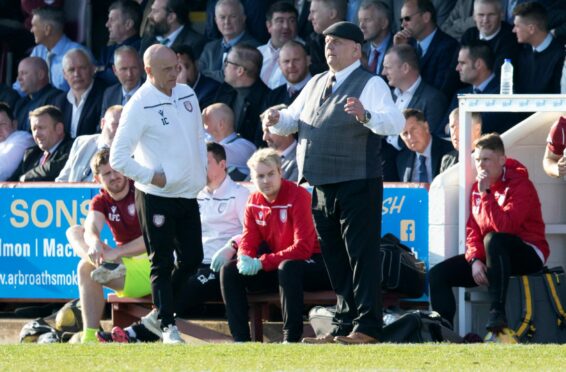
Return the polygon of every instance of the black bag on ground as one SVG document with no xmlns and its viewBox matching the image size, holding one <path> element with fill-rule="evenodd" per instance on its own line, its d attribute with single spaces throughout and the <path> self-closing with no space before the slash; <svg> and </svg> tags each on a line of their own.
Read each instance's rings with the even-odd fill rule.
<svg viewBox="0 0 566 372">
<path fill-rule="evenodd" d="M 386 233 L 381 240 L 380 251 L 382 266 L 382 289 L 398 293 L 407 297 L 416 298 L 422 296 L 424 292 L 426 283 L 426 270 L 424 262 L 417 259 L 410 248 L 402 244 L 396 236 L 390 233 Z"/>
<path fill-rule="evenodd" d="M 566 343 L 566 286 L 566 278 L 563 268 L 557 267 L 551 269 L 545 268 L 539 273 L 529 275 L 510 277 L 506 301 L 506 313 L 509 327 L 514 330 L 520 342 L 525 343 Z"/>
<path fill-rule="evenodd" d="M 381 342 L 400 343 L 413 343 L 440 342 L 463 343 L 463 338 L 450 329 L 450 324 L 437 313 L 433 311 L 412 310 L 404 314 L 398 319 L 383 328 L 381 338 Z"/>
<path fill-rule="evenodd" d="M 449 342 L 456 343 L 462 343 L 463 339 L 456 333 L 450 329 L 450 324 L 436 312 L 427 311 L 413 310 L 400 315 L 396 312 L 395 317 L 400 317 L 384 327 L 380 338 L 380 342 L 399 343 Z M 314 331 L 316 336 L 322 336 L 330 333 L 333 329 L 332 320 L 335 313 L 335 306 L 330 307 L 316 306 L 309 313 L 309 321 Z"/>
</svg>

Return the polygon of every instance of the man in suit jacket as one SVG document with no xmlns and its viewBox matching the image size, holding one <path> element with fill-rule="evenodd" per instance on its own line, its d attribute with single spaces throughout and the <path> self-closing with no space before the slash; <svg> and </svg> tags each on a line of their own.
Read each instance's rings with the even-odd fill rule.
<svg viewBox="0 0 566 372">
<path fill-rule="evenodd" d="M 448 86 L 452 87 L 453 82 L 447 81 L 448 73 L 451 65 L 455 59 L 458 51 L 459 44 L 456 40 L 445 33 L 437 27 L 436 20 L 436 11 L 430 0 L 405 0 L 401 11 L 402 25 L 403 29 L 395 34 L 394 39 L 394 45 L 410 43 L 414 43 L 419 59 L 421 78 L 436 88 L 441 90 L 451 96 L 454 90 L 446 92 L 445 88 Z"/>
<path fill-rule="evenodd" d="M 309 60 L 307 52 L 304 45 L 292 40 L 284 44 L 279 55 L 279 66 L 287 82 L 275 89 L 269 92 L 266 101 L 266 107 L 270 107 L 282 104 L 289 106 L 299 94 L 304 87 L 312 77 L 309 71 Z"/>
<path fill-rule="evenodd" d="M 176 81 L 179 83 L 186 84 L 192 87 L 197 96 L 201 110 L 214 103 L 214 99 L 220 86 L 219 82 L 211 78 L 200 73 L 194 54 L 191 47 L 187 45 L 181 45 L 173 49 L 178 56 L 181 69 Z"/>
<path fill-rule="evenodd" d="M 412 108 L 421 110 L 430 126 L 430 132 L 435 135 L 442 137 L 446 135 L 441 121 L 448 105 L 447 99 L 442 92 L 425 82 L 421 77 L 417 54 L 412 46 L 403 44 L 392 47 L 385 56 L 384 69 L 383 74 L 387 77 L 389 85 L 394 89 L 393 94 L 396 105 L 401 110 L 408 108 Z"/>
<path fill-rule="evenodd" d="M 365 42 L 362 48 L 368 59 L 368 71 L 378 75 L 382 75 L 384 57 L 388 49 L 392 46 L 393 40 L 391 32 L 390 17 L 391 12 L 388 6 L 380 0 L 363 1 L 358 11 L 358 16 L 360 28 L 364 35 Z"/>
<path fill-rule="evenodd" d="M 489 66 L 493 66 L 493 53 L 487 42 L 480 40 L 469 44 L 461 48 L 459 53 L 457 69 L 462 82 L 469 85 L 456 93 L 452 99 L 448 113 L 458 106 L 457 94 L 499 94 L 499 80 Z M 482 113 L 482 133 L 487 133 L 496 132 L 501 134 L 522 120 L 522 114 L 504 113 Z M 445 122 L 448 122 L 448 115 Z"/>
<path fill-rule="evenodd" d="M 224 71 L 225 77 L 225 81 L 220 87 L 214 101 L 224 103 L 234 110 L 236 132 L 246 139 L 253 143 L 258 147 L 264 146 L 262 138 L 263 135 L 260 120 L 260 115 L 263 111 L 265 107 L 265 100 L 269 90 L 259 77 L 259 73 L 261 66 L 261 53 L 254 47 L 244 44 L 238 44 L 230 50 L 226 59 Z"/>
<path fill-rule="evenodd" d="M 18 66 L 18 81 L 21 89 L 26 95 L 18 100 L 14 108 L 14 115 L 18 123 L 18 130 L 31 131 L 28 116 L 30 111 L 42 106 L 53 103 L 58 95 L 63 92 L 53 87 L 49 82 L 49 77 L 47 65 L 45 61 L 38 57 L 29 57 L 22 60 Z"/>
<path fill-rule="evenodd" d="M 406 109 L 403 113 L 406 120 L 405 128 L 401 134 L 401 138 L 407 147 L 399 152 L 396 159 L 399 179 L 403 182 L 418 182 L 431 183 L 434 178 L 440 171 L 441 161 L 443 156 L 453 149 L 451 143 L 433 135 L 429 131 L 428 124 L 422 112 L 414 109 Z"/>
<path fill-rule="evenodd" d="M 114 64 L 112 68 L 119 82 L 105 89 L 102 100 L 101 113 L 104 116 L 109 107 L 116 105 L 125 105 L 128 101 L 142 84 L 142 79 L 143 63 L 136 49 L 130 46 L 123 46 L 115 50 L 114 57 Z"/>
<path fill-rule="evenodd" d="M 90 163 L 91 159 L 97 152 L 103 148 L 110 148 L 110 147 L 118 126 L 123 107 L 119 105 L 109 107 L 100 122 L 101 132 L 100 134 L 85 135 L 79 136 L 74 141 L 69 154 L 68 159 L 63 168 L 55 180 L 55 182 L 91 182 L 94 180 Z"/>
<path fill-rule="evenodd" d="M 245 14 L 242 4 L 236 0 L 221 0 L 216 4 L 215 11 L 215 20 L 219 30 L 223 37 L 206 44 L 199 60 L 199 71 L 203 74 L 212 78 L 222 83 L 224 80 L 224 74 L 223 65 L 229 51 L 237 44 L 244 43 L 256 47 L 261 44 L 245 31 Z"/>
<path fill-rule="evenodd" d="M 489 45 L 493 52 L 495 61 L 492 69 L 496 76 L 500 78 L 500 72 L 501 66 L 506 58 L 510 59 L 515 63 L 520 48 L 516 38 L 512 31 L 512 27 L 502 19 L 503 15 L 501 0 L 476 0 L 474 3 L 474 16 L 475 26 L 468 29 L 463 35 L 461 39 L 462 45 L 468 45 L 473 42 L 479 40 L 485 40 Z"/>
<path fill-rule="evenodd" d="M 69 152 L 73 142 L 65 133 L 65 128 L 61 111 L 55 106 L 48 105 L 38 108 L 30 113 L 30 119 L 33 138 L 36 144 L 26 150 L 22 161 L 8 181 L 19 182 L 53 181 L 60 172 L 67 160 Z"/>
<path fill-rule="evenodd" d="M 535 2 L 528 2 L 516 6 L 513 12 L 515 16 L 513 31 L 516 35 L 519 43 L 524 44 L 519 53 L 515 74 L 516 78 L 514 91 L 518 93 L 543 94 L 560 94 L 560 83 L 564 58 L 564 46 L 553 37 L 548 31 L 547 12 L 543 5 Z"/>
<path fill-rule="evenodd" d="M 159 43 L 172 48 L 182 45 L 190 45 L 197 57 L 200 56 L 207 39 L 192 28 L 188 19 L 188 12 L 187 2 L 183 0 L 155 0 L 151 7 L 151 11 L 148 17 L 148 22 L 153 28 L 153 35 L 144 37 L 141 42 L 140 51 L 140 55 L 143 55 L 146 49 L 151 45 Z"/>
<path fill-rule="evenodd" d="M 115 59 L 115 51 L 122 46 L 130 46 L 136 50 L 140 50 L 140 45 L 141 39 L 139 35 L 142 14 L 142 10 L 138 2 L 131 0 L 125 1 L 115 1 L 110 5 L 109 10 L 108 19 L 105 26 L 108 30 L 108 44 L 101 49 L 99 64 L 103 70 L 98 72 L 97 76 L 104 81 L 106 85 L 111 85 L 119 83 L 114 71 Z"/>
<path fill-rule="evenodd" d="M 101 112 L 102 99 L 105 87 L 102 82 L 94 78 L 94 74 L 95 68 L 88 54 L 83 49 L 72 49 L 64 56 L 63 61 L 64 76 L 66 80 L 71 88 L 69 92 L 59 95 L 54 104 L 60 108 L 63 114 L 64 122 L 67 133 L 74 139 L 79 135 L 97 133 Z"/>
</svg>

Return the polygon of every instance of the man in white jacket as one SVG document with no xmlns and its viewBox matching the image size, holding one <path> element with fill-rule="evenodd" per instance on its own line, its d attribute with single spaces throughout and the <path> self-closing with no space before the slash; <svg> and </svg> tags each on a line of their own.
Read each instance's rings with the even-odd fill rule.
<svg viewBox="0 0 566 372">
<path fill-rule="evenodd" d="M 175 323 L 173 293 L 178 291 L 189 276 L 195 273 L 203 257 L 200 216 L 196 196 L 206 183 L 206 165 L 207 159 L 201 113 L 196 95 L 189 86 L 182 84 L 177 85 L 178 63 L 175 53 L 169 48 L 162 45 L 153 45 L 144 52 L 144 68 L 148 78 L 125 106 L 111 150 L 110 162 L 112 167 L 135 181 L 136 193 L 136 207 L 151 262 L 151 275 L 153 302 L 158 312 L 164 343 L 183 343 Z"/>
</svg>

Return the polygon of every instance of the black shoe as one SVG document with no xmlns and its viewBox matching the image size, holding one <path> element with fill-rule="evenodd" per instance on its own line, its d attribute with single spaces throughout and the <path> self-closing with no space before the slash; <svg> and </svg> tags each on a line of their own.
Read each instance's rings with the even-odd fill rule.
<svg viewBox="0 0 566 372">
<path fill-rule="evenodd" d="M 98 331 L 96 332 L 96 336 L 99 342 L 102 343 L 112 343 L 113 341 L 112 335 L 110 332 Z"/>
<path fill-rule="evenodd" d="M 489 314 L 489 318 L 486 327 L 487 330 L 496 333 L 500 333 L 503 328 L 507 327 L 507 322 L 505 314 L 501 310 L 492 309 Z"/>
</svg>

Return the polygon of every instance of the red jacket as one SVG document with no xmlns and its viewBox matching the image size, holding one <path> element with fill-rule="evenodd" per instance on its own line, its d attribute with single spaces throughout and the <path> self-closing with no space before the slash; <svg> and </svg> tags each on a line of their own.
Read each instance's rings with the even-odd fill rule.
<svg viewBox="0 0 566 372">
<path fill-rule="evenodd" d="M 266 200 L 260 192 L 255 192 L 249 197 L 245 212 L 244 227 L 238 253 L 252 257 L 257 257 L 258 248 L 262 242 L 266 242 L 272 253 L 263 254 L 259 257 L 264 271 L 274 271 L 282 261 L 290 259 L 297 260 L 307 260 L 315 253 L 319 253 L 320 249 L 314 226 L 311 208 L 311 196 L 307 190 L 288 181 L 283 179 L 277 198 L 271 203 Z"/>
<path fill-rule="evenodd" d="M 501 179 L 490 187 L 491 193 L 480 194 L 478 190 L 478 182 L 474 183 L 472 187 L 470 213 L 466 229 L 466 251 L 465 256 L 468 261 L 477 258 L 485 262 L 486 258 L 485 249 L 483 242 L 484 237 L 490 232 L 500 232 L 512 234 L 519 237 L 525 242 L 534 245 L 543 253 L 545 262 L 549 254 L 549 247 L 545 237 L 545 225 L 542 218 L 541 206 L 536 189 L 528 177 L 528 172 L 524 165 L 513 159 L 507 159 Z"/>
</svg>

